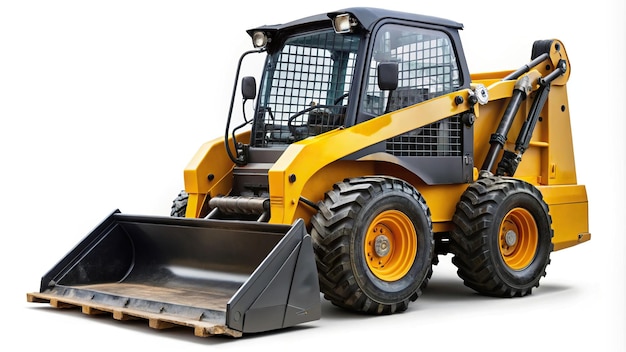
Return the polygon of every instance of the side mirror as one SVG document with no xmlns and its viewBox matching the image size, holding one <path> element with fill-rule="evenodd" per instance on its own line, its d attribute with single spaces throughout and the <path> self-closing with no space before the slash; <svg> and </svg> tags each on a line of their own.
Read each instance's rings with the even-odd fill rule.
<svg viewBox="0 0 626 352">
<path fill-rule="evenodd" d="M 250 99 L 255 99 L 256 95 L 256 81 L 254 77 L 250 76 L 247 76 L 242 78 L 241 89 L 243 97 L 243 99 L 247 100 Z"/>
<path fill-rule="evenodd" d="M 377 67 L 378 75 L 378 85 L 380 89 L 384 91 L 388 91 L 395 90 L 398 85 L 398 72 L 399 74 L 398 64 L 395 62 L 380 62 Z"/>
</svg>

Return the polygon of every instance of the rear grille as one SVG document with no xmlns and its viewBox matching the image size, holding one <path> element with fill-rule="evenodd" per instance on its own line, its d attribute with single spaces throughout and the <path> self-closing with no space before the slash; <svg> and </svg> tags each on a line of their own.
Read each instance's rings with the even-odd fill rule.
<svg viewBox="0 0 626 352">
<path fill-rule="evenodd" d="M 459 116 L 457 115 L 417 129 L 387 140 L 386 147 L 386 152 L 394 156 L 411 157 L 419 156 L 423 157 L 462 156 L 462 126 Z"/>
</svg>

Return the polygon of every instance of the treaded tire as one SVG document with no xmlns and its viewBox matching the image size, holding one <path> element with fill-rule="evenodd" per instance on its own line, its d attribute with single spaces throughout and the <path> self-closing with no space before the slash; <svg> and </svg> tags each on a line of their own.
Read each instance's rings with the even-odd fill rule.
<svg viewBox="0 0 626 352">
<path fill-rule="evenodd" d="M 420 296 L 432 273 L 432 262 L 434 254 L 434 243 L 430 211 L 424 199 L 415 188 L 399 179 L 384 177 L 363 177 L 345 180 L 334 185 L 333 190 L 327 192 L 323 201 L 318 203 L 319 211 L 312 219 L 312 239 L 317 263 L 321 289 L 325 298 L 337 306 L 350 310 L 376 315 L 389 314 L 405 311 L 410 301 L 414 301 Z M 382 248 L 371 244 L 381 239 L 389 239 L 387 249 L 392 249 L 387 253 L 374 251 Z"/>
<path fill-rule="evenodd" d="M 531 294 L 534 287 L 538 287 L 540 279 L 546 275 L 546 268 L 550 262 L 550 255 L 553 249 L 552 239 L 553 233 L 548 206 L 543 199 L 540 191 L 530 184 L 517 179 L 498 177 L 490 177 L 479 180 L 467 188 L 457 206 L 453 220 L 455 227 L 451 234 L 451 251 L 454 255 L 452 262 L 458 268 L 457 273 L 463 280 L 465 285 L 484 295 L 502 297 L 519 297 Z"/>
<path fill-rule="evenodd" d="M 178 195 L 173 201 L 172 203 L 170 216 L 175 217 L 185 217 L 188 201 L 188 195 L 186 191 L 182 190 Z"/>
</svg>

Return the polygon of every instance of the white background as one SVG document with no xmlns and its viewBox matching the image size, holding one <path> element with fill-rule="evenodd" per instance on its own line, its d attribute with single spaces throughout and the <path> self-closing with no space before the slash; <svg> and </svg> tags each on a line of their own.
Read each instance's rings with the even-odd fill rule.
<svg viewBox="0 0 626 352">
<path fill-rule="evenodd" d="M 625 306 L 624 221 L 624 120 L 625 8 L 622 2 L 603 0 L 588 2 L 548 1 L 343 1 L 282 2 L 136 1 L 61 1 L 4 1 L 0 3 L 0 265 L 3 280 L 1 345 L 16 347 L 1 350 L 92 351 L 141 349 L 149 351 L 283 349 L 326 350 L 333 347 L 362 350 L 481 350 L 490 351 L 569 350 L 624 351 Z M 448 257 L 443 257 L 425 294 L 403 314 L 385 317 L 365 317 L 343 312 L 324 302 L 322 320 L 276 333 L 254 335 L 243 339 L 197 338 L 189 329 L 154 331 L 144 322 L 119 322 L 107 317 L 95 317 L 53 309 L 46 305 L 26 303 L 26 293 L 38 290 L 40 277 L 114 208 L 130 214 L 168 215 L 172 200 L 183 186 L 182 171 L 201 143 L 222 135 L 238 56 L 252 46 L 245 29 L 352 6 L 372 6 L 445 17 L 465 24 L 462 37 L 471 72 L 517 69 L 529 60 L 534 39 L 561 38 L 571 59 L 572 72 L 568 88 L 579 182 L 588 186 L 591 242 L 553 254 L 547 277 L 533 295 L 522 299 L 497 299 L 481 297 L 464 287 Z"/>
</svg>

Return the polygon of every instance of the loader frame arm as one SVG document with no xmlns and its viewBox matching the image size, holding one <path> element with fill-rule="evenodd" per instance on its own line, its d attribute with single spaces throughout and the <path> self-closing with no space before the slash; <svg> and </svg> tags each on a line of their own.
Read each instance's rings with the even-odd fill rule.
<svg viewBox="0 0 626 352">
<path fill-rule="evenodd" d="M 300 141 L 289 146 L 285 152 L 269 171 L 270 199 L 272 210 L 271 223 L 292 223 L 296 216 L 296 212 L 305 185 L 314 173 L 331 163 L 375 144 L 454 115 L 470 111 L 480 119 L 480 105 L 471 100 L 474 91 L 467 89 L 462 89 L 409 107 L 388 113 L 348 128 L 340 129 L 318 136 Z M 558 47 L 561 51 L 557 55 L 553 49 L 545 60 L 517 75 L 516 79 L 491 81 L 487 89 L 490 101 L 512 98 L 519 80 L 527 80 L 531 82 L 527 95 L 536 92 L 541 86 L 537 81 L 548 74 L 546 67 L 540 67 L 543 62 L 554 63 L 555 68 L 559 62 L 567 59 L 563 46 L 559 41 L 550 41 L 552 48 Z M 554 80 L 553 85 L 564 86 L 569 76 L 569 70 L 560 77 Z M 479 175 L 475 171 L 475 178 Z"/>
</svg>

